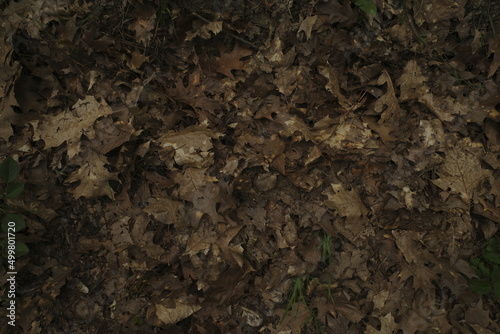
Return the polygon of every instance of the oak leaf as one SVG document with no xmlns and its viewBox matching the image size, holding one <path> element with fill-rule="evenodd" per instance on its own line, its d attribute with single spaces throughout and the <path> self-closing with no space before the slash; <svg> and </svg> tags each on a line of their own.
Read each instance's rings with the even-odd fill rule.
<svg viewBox="0 0 500 334">
<path fill-rule="evenodd" d="M 249 49 L 244 48 L 238 45 L 236 45 L 234 49 L 229 53 L 221 53 L 221 57 L 217 59 L 217 66 L 216 71 L 227 76 L 235 81 L 234 75 L 232 74 L 232 70 L 240 70 L 244 67 L 244 62 L 240 59 L 246 57 L 254 53 Z"/>
<path fill-rule="evenodd" d="M 93 127 L 96 120 L 100 117 L 109 115 L 113 113 L 112 108 L 103 100 L 99 102 L 92 96 L 88 95 L 82 100 L 77 101 L 73 106 L 71 110 L 66 110 L 54 116 L 44 116 L 42 121 L 38 122 L 32 122 L 34 129 L 34 140 L 44 139 L 45 145 L 45 149 L 57 147 L 66 142 L 68 145 L 68 157 L 70 159 L 79 152 L 79 148 L 74 148 L 75 145 L 79 143 L 82 134 L 86 134 L 89 139 L 93 139 L 95 135 Z"/>
<path fill-rule="evenodd" d="M 327 207 L 336 210 L 339 216 L 346 217 L 348 223 L 353 223 L 357 221 L 360 217 L 364 216 L 368 213 L 368 209 L 364 205 L 358 192 L 354 187 L 350 190 L 345 189 L 342 184 L 331 184 L 332 191 L 325 191 L 323 194 L 327 196 L 328 198 L 324 203 Z"/>
<path fill-rule="evenodd" d="M 77 161 L 81 165 L 79 169 L 70 174 L 64 183 L 68 184 L 79 181 L 81 182 L 76 188 L 70 191 L 74 196 L 76 198 L 84 197 L 89 198 L 104 196 L 114 198 L 114 194 L 113 191 L 109 185 L 108 181 L 113 180 L 118 180 L 117 173 L 111 172 L 104 166 L 109 164 L 105 156 L 93 151 L 91 151 L 78 157 Z"/>
<path fill-rule="evenodd" d="M 443 164 L 437 169 L 437 173 L 441 178 L 432 181 L 435 185 L 444 190 L 449 190 L 453 193 L 459 194 L 463 200 L 469 203 L 475 196 L 478 191 L 481 184 L 486 180 L 491 180 L 492 176 L 491 171 L 482 168 L 480 159 L 474 154 L 470 150 L 473 144 L 465 140 L 447 151 Z"/>
</svg>

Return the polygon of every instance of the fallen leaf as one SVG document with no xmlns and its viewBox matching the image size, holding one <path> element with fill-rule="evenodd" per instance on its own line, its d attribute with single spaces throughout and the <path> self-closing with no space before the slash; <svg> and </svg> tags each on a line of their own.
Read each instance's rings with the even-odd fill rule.
<svg viewBox="0 0 500 334">
<path fill-rule="evenodd" d="M 482 191 L 479 188 L 483 181 L 490 180 L 492 176 L 491 171 L 484 169 L 481 165 L 481 161 L 476 155 L 471 152 L 474 144 L 467 140 L 463 140 L 445 152 L 446 156 L 442 165 L 437 168 L 437 172 L 440 177 L 432 182 L 440 188 L 446 191 L 450 190 L 453 193 L 459 194 L 466 203 L 470 203 L 477 193 Z"/>
<path fill-rule="evenodd" d="M 393 333 L 399 329 L 399 325 L 395 323 L 393 315 L 389 313 L 384 316 L 379 318 L 381 322 L 381 326 L 380 330 L 375 329 L 375 328 L 368 324 L 366 329 L 365 334 L 378 334 L 376 333 L 386 334 Z"/>
<path fill-rule="evenodd" d="M 236 45 L 233 50 L 229 53 L 225 53 L 221 51 L 221 56 L 217 60 L 217 64 L 216 71 L 223 74 L 232 79 L 235 80 L 235 78 L 232 72 L 234 70 L 241 70 L 246 62 L 239 60 L 252 54 L 252 50 L 244 48 L 238 45 Z"/>
<path fill-rule="evenodd" d="M 358 192 L 354 187 L 350 190 L 346 190 L 342 184 L 331 184 L 331 191 L 326 191 L 322 193 L 328 197 L 328 198 L 324 203 L 326 207 L 336 210 L 337 214 L 342 217 L 347 217 L 347 223 L 355 223 L 359 218 L 364 216 L 368 213 L 368 209 L 364 205 Z"/>
<path fill-rule="evenodd" d="M 311 37 L 312 30 L 318 26 L 316 23 L 318 22 L 318 17 L 317 15 L 313 15 L 306 18 L 302 21 L 297 32 L 297 37 L 299 37 L 301 32 L 303 31 L 307 40 L 309 40 Z"/>
<path fill-rule="evenodd" d="M 222 31 L 222 27 L 223 23 L 222 21 L 213 21 L 215 22 L 210 22 L 203 25 L 195 30 L 194 32 L 192 31 L 187 32 L 185 40 L 190 41 L 196 37 L 200 37 L 204 39 L 210 39 L 211 37 L 216 35 Z"/>
<path fill-rule="evenodd" d="M 80 168 L 76 171 L 72 172 L 65 181 L 66 184 L 70 184 L 77 181 L 81 182 L 74 189 L 69 190 L 75 198 L 85 197 L 90 198 L 102 196 L 107 196 L 114 199 L 114 193 L 108 182 L 111 180 L 118 180 L 117 173 L 109 171 L 105 166 L 105 165 L 109 164 L 105 156 L 91 150 L 89 152 L 82 154 L 75 159 L 74 163 L 80 164 Z"/>
<path fill-rule="evenodd" d="M 96 120 L 100 117 L 109 115 L 114 112 L 105 101 L 98 102 L 94 96 L 88 95 L 83 99 L 74 104 L 71 110 L 63 111 L 57 115 L 53 116 L 44 116 L 42 121 L 33 121 L 32 124 L 34 128 L 33 140 L 44 140 L 45 144 L 45 149 L 57 147 L 66 142 L 69 146 L 74 147 L 79 144 L 80 138 L 84 134 L 90 139 L 94 139 L 95 133 L 93 126 Z M 70 159 L 79 152 L 80 148 L 68 149 L 68 158 Z"/>
<path fill-rule="evenodd" d="M 167 151 L 174 150 L 174 159 L 177 164 L 183 166 L 200 168 L 210 166 L 213 162 L 213 152 L 209 152 L 213 148 L 212 139 L 219 138 L 222 134 L 213 131 L 202 125 L 194 125 L 179 131 L 169 131 L 158 139 L 158 143 L 162 149 Z"/>
<path fill-rule="evenodd" d="M 489 55 L 494 54 L 493 60 L 490 65 L 490 67 L 488 73 L 488 78 L 493 76 L 497 71 L 499 66 L 500 66 L 500 36 L 498 35 L 493 38 L 493 39 L 489 44 Z"/>
<path fill-rule="evenodd" d="M 144 209 L 145 212 L 151 215 L 161 222 L 165 224 L 172 224 L 179 229 L 183 227 L 184 223 L 183 217 L 184 219 L 183 211 L 184 205 L 182 202 L 173 200 L 167 197 L 161 197 L 157 198 L 152 198 L 148 200 L 149 203 Z"/>
<path fill-rule="evenodd" d="M 428 92 L 429 88 L 425 84 L 427 78 L 423 76 L 422 72 L 420 68 L 415 60 L 410 60 L 406 65 L 400 78 L 396 81 L 400 88 L 400 97 L 401 101 L 405 101 L 417 98 L 422 95 Z"/>
<path fill-rule="evenodd" d="M 175 324 L 184 319 L 185 319 L 202 308 L 198 305 L 190 305 L 183 302 L 176 300 L 174 308 L 168 308 L 159 303 L 155 304 L 156 309 L 155 313 L 159 320 L 161 320 L 165 325 L 171 324 Z"/>
</svg>

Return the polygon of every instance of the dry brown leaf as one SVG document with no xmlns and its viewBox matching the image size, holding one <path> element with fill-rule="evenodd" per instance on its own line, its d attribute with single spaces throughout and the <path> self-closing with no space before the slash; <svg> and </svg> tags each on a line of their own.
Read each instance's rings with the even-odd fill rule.
<svg viewBox="0 0 500 334">
<path fill-rule="evenodd" d="M 184 204 L 179 201 L 175 201 L 167 197 L 161 197 L 159 198 L 152 198 L 148 200 L 149 204 L 144 209 L 145 212 L 155 217 L 156 219 L 165 224 L 173 224 L 178 229 L 183 227 L 184 223 L 184 217 L 183 212 Z"/>
<path fill-rule="evenodd" d="M 319 5 L 317 11 L 321 20 L 322 20 L 324 25 L 330 25 L 336 23 L 340 23 L 341 26 L 348 27 L 355 23 L 357 20 L 357 11 L 353 10 L 349 2 L 343 2 L 336 0 L 330 0 Z"/>
<path fill-rule="evenodd" d="M 81 182 L 75 189 L 69 190 L 75 198 L 85 197 L 90 198 L 102 196 L 107 196 L 114 199 L 114 193 L 112 189 L 109 185 L 108 181 L 113 180 L 118 180 L 117 173 L 111 172 L 104 166 L 109 164 L 105 156 L 91 150 L 90 152 L 83 154 L 76 159 L 73 163 L 80 164 L 80 168 L 69 175 L 65 182 L 67 184 L 79 181 Z"/>
<path fill-rule="evenodd" d="M 414 263 L 402 265 L 403 269 L 401 271 L 398 276 L 400 280 L 404 283 L 409 277 L 413 277 L 413 288 L 416 290 L 421 289 L 426 295 L 430 297 L 434 296 L 435 287 L 432 282 L 437 279 L 437 275 L 435 271 L 424 265 L 420 266 Z"/>
<path fill-rule="evenodd" d="M 318 23 L 317 25 L 318 20 L 318 16 L 317 15 L 313 15 L 306 18 L 302 21 L 297 32 L 297 37 L 301 36 L 300 35 L 301 30 L 305 33 L 306 39 L 307 40 L 311 39 L 312 30 L 318 27 L 319 25 Z M 320 25 L 321 21 L 319 21 Z"/>
<path fill-rule="evenodd" d="M 488 72 L 488 77 L 492 77 L 497 71 L 497 70 L 500 65 L 500 35 L 496 35 L 493 39 L 489 44 L 489 55 L 491 56 L 492 53 L 494 53 L 494 56 Z"/>
<path fill-rule="evenodd" d="M 113 247 L 116 249 L 120 249 L 121 247 L 125 247 L 134 243 L 129 232 L 129 225 L 130 217 L 124 216 L 126 217 L 122 217 L 112 224 L 110 230 L 113 242 Z"/>
<path fill-rule="evenodd" d="M 328 197 L 328 198 L 324 203 L 326 207 L 336 210 L 337 214 L 342 217 L 347 217 L 347 223 L 355 223 L 359 218 L 364 216 L 368 213 L 368 209 L 364 205 L 358 192 L 354 187 L 350 190 L 346 190 L 342 184 L 331 184 L 332 191 L 326 191 L 322 193 Z"/>
<path fill-rule="evenodd" d="M 239 60 L 252 54 L 252 50 L 244 48 L 238 45 L 236 45 L 233 50 L 229 53 L 223 53 L 221 49 L 221 56 L 217 60 L 217 66 L 216 71 L 223 74 L 232 79 L 235 80 L 235 78 L 232 72 L 234 70 L 241 70 L 246 62 Z"/>
<path fill-rule="evenodd" d="M 215 22 L 210 22 L 203 25 L 199 28 L 194 31 L 190 31 L 186 33 L 186 37 L 185 40 L 190 41 L 194 38 L 198 36 L 203 39 L 210 39 L 211 37 L 216 35 L 222 31 L 222 27 L 223 23 L 222 21 L 213 21 Z"/>
<path fill-rule="evenodd" d="M 303 140 L 310 141 L 315 141 L 314 136 L 312 135 L 310 127 L 298 116 L 287 113 L 278 113 L 275 120 L 278 123 L 283 125 L 283 129 L 279 131 L 281 135 L 294 137 L 294 141 L 299 141 Z"/>
<path fill-rule="evenodd" d="M 430 325 L 428 321 L 415 310 L 409 310 L 408 315 L 407 313 L 399 323 L 400 330 L 401 328 L 404 333 L 413 334 L 418 331 L 425 332 Z"/>
<path fill-rule="evenodd" d="M 476 304 L 475 306 L 471 306 L 465 313 L 465 315 L 464 320 L 469 324 L 475 324 L 481 327 L 485 328 L 489 325 L 491 320 L 489 315 L 489 311 L 484 309 L 483 308 L 483 300 L 479 299 Z"/>
<path fill-rule="evenodd" d="M 450 190 L 452 193 L 459 194 L 466 203 L 470 203 L 477 193 L 480 193 L 484 190 L 479 190 L 481 184 L 486 180 L 491 180 L 492 175 L 490 171 L 482 168 L 480 159 L 476 154 L 472 153 L 473 148 L 481 148 L 479 144 L 472 143 L 468 140 L 463 140 L 456 145 L 445 152 L 446 156 L 442 165 L 437 168 L 437 172 L 440 178 L 431 181 L 444 191 Z"/>
<path fill-rule="evenodd" d="M 206 96 L 205 91 L 205 83 L 200 82 L 201 70 L 198 66 L 193 72 L 189 74 L 188 86 L 185 87 L 182 79 L 179 79 L 176 83 L 174 88 L 168 89 L 168 93 L 169 97 L 192 106 L 196 110 L 204 110 L 214 114 L 214 110 L 219 107 L 219 102 Z"/>
<path fill-rule="evenodd" d="M 272 329 L 270 333 L 275 334 L 301 334 L 301 329 L 307 321 L 310 316 L 311 311 L 302 302 L 298 302 L 291 305 L 293 306 L 291 308 L 287 313 L 285 318 L 285 310 L 279 309 L 275 311 L 278 316 L 283 319 L 276 327 L 276 329 Z"/>
<path fill-rule="evenodd" d="M 187 200 L 190 198 L 190 194 L 201 189 L 208 183 L 212 183 L 217 182 L 217 178 L 211 176 L 207 174 L 208 168 L 200 168 L 188 167 L 181 171 L 177 171 L 173 173 L 171 177 L 179 186 L 179 190 L 175 193 L 177 197 Z"/>
<path fill-rule="evenodd" d="M 316 140 L 324 145 L 326 145 L 335 150 L 344 150 L 349 151 L 367 148 L 375 148 L 379 146 L 378 142 L 374 140 L 374 136 L 367 124 L 363 123 L 356 119 L 344 119 L 339 125 L 335 125 L 330 128 L 317 132 Z M 328 139 L 325 139 L 326 135 Z"/>
<path fill-rule="evenodd" d="M 374 109 L 377 113 L 381 113 L 381 123 L 398 124 L 400 119 L 402 118 L 403 112 L 400 107 L 398 98 L 396 97 L 395 90 L 393 85 L 392 80 L 388 72 L 384 69 L 377 82 L 378 85 L 387 85 L 387 89 L 386 93 L 377 100 L 374 105 Z"/>
<path fill-rule="evenodd" d="M 300 79 L 301 73 L 301 67 L 297 66 L 290 66 L 292 67 L 281 68 L 275 69 L 275 78 L 273 82 L 277 88 L 280 93 L 287 97 L 291 96 L 298 84 Z"/>
<path fill-rule="evenodd" d="M 185 254 L 191 255 L 195 255 L 200 252 L 206 253 L 211 249 L 212 245 L 216 243 L 219 237 L 217 233 L 214 229 L 204 224 L 199 227 L 197 231 L 189 236 L 186 246 Z"/>
<path fill-rule="evenodd" d="M 135 38 L 137 42 L 147 46 L 153 36 L 152 32 L 155 28 L 156 16 L 156 11 L 154 7 L 148 3 L 138 5 L 132 13 L 136 15 L 137 19 L 133 21 L 129 24 L 129 29 L 135 32 Z"/>
<path fill-rule="evenodd" d="M 381 326 L 380 330 L 375 329 L 375 328 L 368 324 L 366 329 L 365 334 L 386 334 L 393 333 L 399 329 L 399 325 L 395 323 L 393 315 L 389 313 L 384 316 L 379 318 L 381 322 Z"/>
<path fill-rule="evenodd" d="M 268 60 L 271 66 L 267 64 L 266 68 L 263 68 L 264 71 L 269 73 L 273 71 L 273 69 L 283 67 L 289 67 L 293 63 L 296 56 L 296 51 L 294 45 L 285 55 L 283 52 L 284 47 L 283 42 L 280 36 L 276 35 L 272 42 L 268 47 L 268 48 L 262 51 L 262 55 Z"/>
<path fill-rule="evenodd" d="M 169 131 L 158 139 L 158 143 L 162 149 L 167 151 L 174 150 L 174 159 L 177 164 L 182 166 L 202 168 L 203 167 L 207 167 L 213 164 L 213 152 L 209 152 L 213 148 L 212 139 L 218 138 L 223 134 L 215 132 L 202 125 L 194 125 L 179 131 Z"/>
<path fill-rule="evenodd" d="M 21 68 L 20 66 L 15 66 L 15 70 L 11 78 L 5 78 L 5 74 L 9 71 L 2 69 L 0 64 L 0 138 L 6 141 L 13 135 L 13 130 L 11 124 L 15 124 L 18 123 L 18 115 L 13 111 L 12 106 L 18 105 L 15 96 L 13 87 L 13 83 L 16 79 L 20 72 Z"/>
<path fill-rule="evenodd" d="M 174 308 L 168 308 L 159 303 L 155 304 L 156 309 L 155 313 L 159 320 L 161 320 L 165 325 L 171 324 L 175 324 L 181 320 L 185 319 L 202 308 L 198 305 L 190 305 L 178 300 L 176 300 Z"/>
<path fill-rule="evenodd" d="M 119 120 L 115 122 L 109 117 L 107 117 L 96 121 L 94 125 L 95 137 L 91 141 L 92 148 L 98 152 L 98 153 L 105 154 L 126 142 L 127 142 L 134 131 L 131 120 L 127 123 L 123 121 Z"/>
<path fill-rule="evenodd" d="M 90 139 L 94 138 L 95 134 L 93 127 L 96 120 L 100 117 L 109 115 L 114 112 L 105 101 L 98 102 L 94 96 L 88 95 L 83 100 L 79 100 L 70 110 L 64 111 L 54 116 L 44 116 L 42 121 L 36 122 L 32 122 L 34 129 L 34 140 L 38 140 L 43 139 L 45 143 L 45 149 L 61 146 L 60 145 L 65 142 L 68 144 L 68 158 L 70 159 L 79 152 L 79 148 L 69 148 L 79 144 L 80 139 L 83 133 Z"/>
<path fill-rule="evenodd" d="M 217 211 L 217 205 L 221 200 L 219 193 L 220 193 L 220 187 L 214 183 L 210 183 L 201 189 L 192 193 L 189 199 L 193 202 L 194 223 L 198 222 L 205 213 L 211 218 L 213 224 L 220 222 L 225 222 L 221 215 Z"/>
<path fill-rule="evenodd" d="M 338 100 L 340 105 L 346 110 L 352 110 L 353 106 L 351 102 L 344 96 L 340 90 L 339 77 L 338 73 L 330 66 L 318 66 L 318 70 L 321 75 L 328 79 L 328 83 L 326 87 Z"/>
<path fill-rule="evenodd" d="M 138 51 L 136 50 L 135 49 L 132 53 L 128 62 L 128 66 L 133 70 L 136 70 L 140 68 L 144 62 L 149 61 L 149 57 L 144 55 Z"/>
<path fill-rule="evenodd" d="M 409 60 L 404 69 L 403 73 L 400 78 L 396 81 L 400 88 L 400 97 L 401 101 L 405 101 L 413 99 L 418 98 L 429 91 L 429 88 L 425 84 L 427 78 L 423 76 L 420 68 L 415 60 Z"/>
</svg>

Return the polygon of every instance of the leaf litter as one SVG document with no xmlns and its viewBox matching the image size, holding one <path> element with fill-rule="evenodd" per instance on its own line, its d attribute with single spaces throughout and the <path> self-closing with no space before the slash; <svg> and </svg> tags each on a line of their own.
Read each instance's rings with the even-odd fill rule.
<svg viewBox="0 0 500 334">
<path fill-rule="evenodd" d="M 499 333 L 499 300 L 473 293 L 467 281 L 476 275 L 468 263 L 500 229 L 499 94 L 498 86 L 500 6 L 490 1 L 429 2 L 363 1 L 262 2 L 259 6 L 239 1 L 220 3 L 145 1 L 62 2 L 56 6 L 40 0 L 19 0 L 0 3 L 0 131 L 1 159 L 11 156 L 18 160 L 27 195 L 7 203 L 25 217 L 28 228 L 23 234 L 32 252 L 17 261 L 18 328 L 21 333 L 156 333 Z M 2 333 L 11 330 L 2 320 Z M 2 267 L 0 274 L 5 282 L 7 271 Z"/>
</svg>

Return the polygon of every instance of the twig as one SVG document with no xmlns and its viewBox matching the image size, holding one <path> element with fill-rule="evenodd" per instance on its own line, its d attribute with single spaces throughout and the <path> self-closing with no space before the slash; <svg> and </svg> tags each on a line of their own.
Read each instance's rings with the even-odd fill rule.
<svg viewBox="0 0 500 334">
<path fill-rule="evenodd" d="M 228 31 L 223 29 L 222 31 L 230 36 L 235 39 L 241 42 L 246 44 L 252 48 L 256 50 L 260 49 L 254 44 L 232 33 Z M 212 23 L 212 22 L 200 15 L 194 12 L 192 14 L 199 19 L 206 23 Z"/>
</svg>

